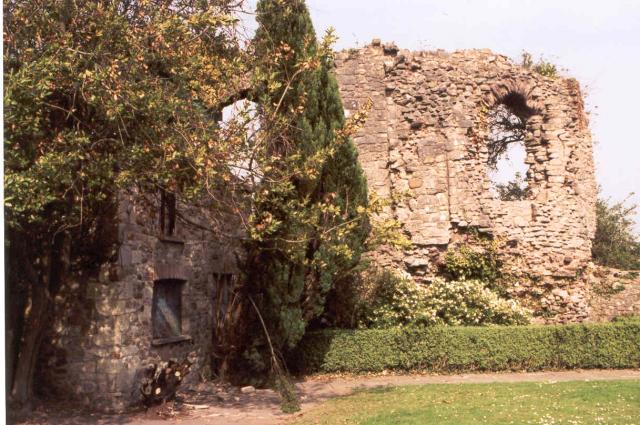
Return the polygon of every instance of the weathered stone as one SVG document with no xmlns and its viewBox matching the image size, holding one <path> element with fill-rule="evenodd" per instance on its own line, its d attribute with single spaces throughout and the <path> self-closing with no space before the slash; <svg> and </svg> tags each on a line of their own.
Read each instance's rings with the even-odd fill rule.
<svg viewBox="0 0 640 425">
<path fill-rule="evenodd" d="M 409 267 L 411 268 L 420 267 L 424 267 L 429 265 L 429 262 L 427 258 L 423 257 L 408 257 L 404 259 L 404 263 Z"/>
<path fill-rule="evenodd" d="M 420 178 L 413 178 L 408 181 L 409 188 L 414 189 L 422 187 L 423 183 L 423 180 Z"/>
<path fill-rule="evenodd" d="M 256 391 L 255 387 L 251 386 L 245 386 L 240 389 L 241 393 L 246 394 L 251 394 L 256 392 Z"/>
<path fill-rule="evenodd" d="M 410 273 L 419 281 L 433 277 L 422 269 L 420 250 L 428 246 L 441 251 L 455 245 L 458 233 L 468 228 L 475 228 L 510 242 L 507 254 L 518 260 L 513 272 L 548 279 L 548 287 L 553 288 L 572 278 L 586 265 L 591 256 L 591 242 L 595 229 L 595 204 L 596 194 L 591 137 L 579 87 L 573 79 L 543 77 L 486 50 L 421 52 L 415 53 L 382 47 L 381 43 L 361 49 L 357 55 L 338 56 L 337 73 L 344 104 L 363 104 L 370 98 L 374 100 L 375 119 L 369 119 L 355 138 L 362 166 L 369 180 L 370 189 L 382 196 L 409 192 L 411 200 L 397 200 L 384 214 L 401 222 L 414 247 L 403 253 L 395 253 L 385 248 L 373 255 L 376 261 Z M 488 150 L 482 140 L 489 140 L 485 111 L 500 104 L 526 111 L 527 179 L 533 195 L 528 201 L 501 201 L 492 196 L 487 162 Z M 536 285 L 526 285 L 526 290 L 514 289 L 518 296 L 545 299 L 548 322 L 581 321 L 589 310 L 583 301 L 586 288 L 575 283 L 569 291 L 558 296 L 544 293 L 535 295 Z M 358 75 L 357 84 L 350 84 L 349 76 Z M 386 94 L 378 101 L 372 94 Z M 512 103 L 517 97 L 521 104 Z"/>
<path fill-rule="evenodd" d="M 552 294 L 564 300 L 565 298 L 566 300 L 569 296 L 569 294 L 566 290 L 557 288 L 552 290 Z"/>
<path fill-rule="evenodd" d="M 174 234 L 168 238 L 161 236 L 158 227 L 158 207 L 154 208 L 154 197 L 145 198 L 138 194 L 123 192 L 119 199 L 119 217 L 127 217 L 127 211 L 135 211 L 136 220 L 127 224 L 127 232 L 116 232 L 122 237 L 118 261 L 101 267 L 99 278 L 81 285 L 72 280 L 65 284 L 56 300 L 56 315 L 53 325 L 55 337 L 45 343 L 48 352 L 54 353 L 49 360 L 59 368 L 45 368 L 38 372 L 40 382 L 57 390 L 61 394 L 75 394 L 82 404 L 92 409 L 113 412 L 120 411 L 139 397 L 139 378 L 133 372 L 148 364 L 172 358 L 183 359 L 192 354 L 190 358 L 194 363 L 192 373 L 185 379 L 198 379 L 200 370 L 207 367 L 213 335 L 214 290 L 220 286 L 216 276 L 238 274 L 234 251 L 237 246 L 234 241 L 214 238 L 208 234 L 204 237 L 201 229 L 187 224 L 177 225 Z M 168 338 L 161 345 L 155 343 L 152 316 L 155 279 L 186 279 L 181 285 L 181 335 L 174 339 Z M 215 222 L 206 215 L 206 209 L 191 205 L 178 205 L 179 209 L 194 222 L 209 226 Z M 228 224 L 230 229 L 240 229 L 231 218 Z"/>
</svg>

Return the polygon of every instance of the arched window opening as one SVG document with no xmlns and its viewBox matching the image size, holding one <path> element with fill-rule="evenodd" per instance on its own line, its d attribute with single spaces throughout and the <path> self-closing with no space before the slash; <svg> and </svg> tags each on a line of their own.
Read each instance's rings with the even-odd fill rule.
<svg viewBox="0 0 640 425">
<path fill-rule="evenodd" d="M 506 96 L 504 102 L 491 109 L 488 114 L 489 133 L 487 142 L 488 154 L 487 162 L 492 191 L 497 198 L 506 201 L 512 201 L 530 198 L 531 192 L 525 177 L 529 167 L 525 164 L 526 154 L 525 143 L 527 110 L 523 100 L 515 97 Z"/>
</svg>

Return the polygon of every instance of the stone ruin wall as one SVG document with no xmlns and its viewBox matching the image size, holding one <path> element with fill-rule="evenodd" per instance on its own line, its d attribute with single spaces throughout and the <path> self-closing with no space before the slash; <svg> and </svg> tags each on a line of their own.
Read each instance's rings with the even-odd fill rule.
<svg viewBox="0 0 640 425">
<path fill-rule="evenodd" d="M 40 357 L 37 380 L 50 396 L 73 400 L 94 411 L 121 412 L 140 400 L 140 371 L 149 364 L 174 359 L 181 361 L 188 357 L 194 364 L 187 380 L 198 380 L 201 373 L 206 375 L 212 351 L 213 303 L 218 285 L 215 277 L 220 274 L 237 274 L 234 251 L 238 246 L 212 236 L 210 218 L 194 205 L 178 204 L 178 211 L 192 223 L 186 223 L 178 216 L 174 235 L 167 237 L 161 235 L 158 226 L 158 203 L 156 198 L 124 193 L 120 196 L 115 226 L 118 244 L 116 261 L 103 265 L 98 276 L 81 283 L 69 281 L 56 301 L 55 320 Z M 183 279 L 181 298 L 182 337 L 169 341 L 153 340 L 152 307 L 155 282 L 163 279 Z M 230 219 L 224 228 L 217 228 L 221 233 L 238 231 L 239 227 Z"/>
<path fill-rule="evenodd" d="M 588 287 L 575 278 L 591 259 L 591 240 L 594 234 L 596 190 L 591 137 L 578 83 L 574 79 L 544 77 L 488 50 L 411 52 L 375 41 L 361 50 L 343 51 L 336 56 L 336 73 L 347 114 L 355 112 L 371 98 L 372 106 L 366 125 L 355 138 L 360 160 L 368 178 L 370 189 L 384 198 L 408 192 L 408 198 L 394 201 L 387 213 L 399 221 L 414 247 L 402 254 L 383 247 L 375 256 L 380 265 L 392 265 L 411 274 L 419 281 L 427 281 L 436 271 L 438 258 L 469 227 L 485 231 L 508 241 L 511 258 L 518 259 L 518 270 L 536 279 L 524 279 L 511 288 L 515 294 L 536 301 L 538 308 L 544 309 L 547 322 L 583 321 L 589 316 Z M 501 201 L 491 194 L 488 163 L 486 111 L 502 103 L 508 103 L 518 98 L 531 115 L 527 120 L 525 142 L 528 186 L 533 190 L 529 200 Z"/>
<path fill-rule="evenodd" d="M 619 292 L 611 294 L 598 294 L 592 293 L 590 301 L 591 310 L 588 320 L 596 322 L 605 322 L 621 316 L 640 316 L 640 278 L 636 278 L 635 280 L 629 281 L 621 279 L 617 279 L 618 284 L 622 285 L 623 289 Z"/>
</svg>

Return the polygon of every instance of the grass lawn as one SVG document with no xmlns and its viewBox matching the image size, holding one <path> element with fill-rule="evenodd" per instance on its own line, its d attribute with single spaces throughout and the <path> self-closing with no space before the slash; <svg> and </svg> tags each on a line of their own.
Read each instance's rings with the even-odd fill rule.
<svg viewBox="0 0 640 425">
<path fill-rule="evenodd" d="M 547 383 L 445 384 L 383 388 L 359 392 L 351 396 L 328 401 L 306 413 L 291 423 L 296 424 L 452 424 L 593 424 L 640 425 L 640 380 L 622 380 L 618 381 L 606 381 Z"/>
</svg>

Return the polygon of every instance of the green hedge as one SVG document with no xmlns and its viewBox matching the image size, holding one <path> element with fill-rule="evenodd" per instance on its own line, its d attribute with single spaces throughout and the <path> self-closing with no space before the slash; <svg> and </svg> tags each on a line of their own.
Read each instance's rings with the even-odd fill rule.
<svg viewBox="0 0 640 425">
<path fill-rule="evenodd" d="M 622 322 L 618 323 L 544 326 L 447 327 L 407 328 L 356 330 L 330 330 L 307 333 L 290 362 L 294 370 L 304 373 L 363 372 L 379 372 L 384 370 L 446 372 L 561 369 L 570 368 L 640 368 L 640 322 Z"/>
</svg>

